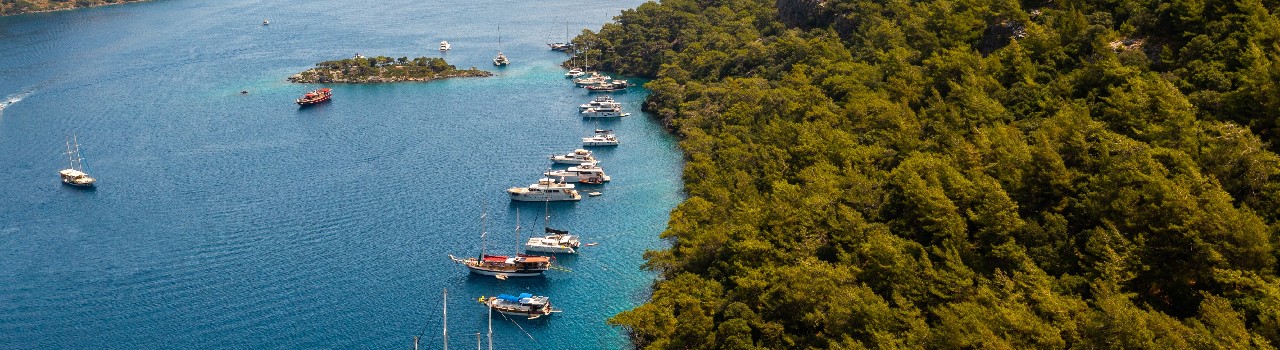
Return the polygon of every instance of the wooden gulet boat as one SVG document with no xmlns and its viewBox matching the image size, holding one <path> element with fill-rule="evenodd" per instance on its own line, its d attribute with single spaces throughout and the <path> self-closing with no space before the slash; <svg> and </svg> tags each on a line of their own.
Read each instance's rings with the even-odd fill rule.
<svg viewBox="0 0 1280 350">
<path fill-rule="evenodd" d="M 312 105 L 330 100 L 332 93 L 330 88 L 322 88 L 307 93 L 302 97 L 296 100 L 296 103 L 301 106 Z"/>
<path fill-rule="evenodd" d="M 485 237 L 488 235 L 484 228 L 487 214 L 481 216 L 482 222 L 482 251 L 478 257 L 460 258 L 449 255 L 450 259 L 467 267 L 472 273 L 497 277 L 501 279 L 508 277 L 529 277 L 542 276 L 544 272 L 553 268 L 552 257 L 524 254 L 516 254 L 512 256 L 504 255 L 493 255 L 487 254 Z"/>
</svg>

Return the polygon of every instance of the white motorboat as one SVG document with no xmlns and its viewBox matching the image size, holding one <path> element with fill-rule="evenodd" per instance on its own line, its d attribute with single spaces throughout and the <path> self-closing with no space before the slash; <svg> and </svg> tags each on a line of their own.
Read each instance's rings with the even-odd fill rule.
<svg viewBox="0 0 1280 350">
<path fill-rule="evenodd" d="M 619 142 L 612 130 L 604 130 L 596 129 L 595 134 L 590 137 L 586 137 L 582 138 L 583 144 L 585 146 L 615 146 L 619 145 Z"/>
<path fill-rule="evenodd" d="M 69 185 L 81 187 L 91 187 L 96 183 L 96 179 L 90 177 L 84 169 L 83 158 L 80 153 L 78 142 L 78 137 L 73 135 L 72 138 L 66 141 L 67 150 L 65 154 L 67 154 L 70 162 L 70 167 L 59 172 L 62 182 Z"/>
<path fill-rule="evenodd" d="M 547 235 L 543 237 L 532 237 L 525 243 L 525 250 L 531 252 L 560 253 L 572 254 L 577 253 L 577 249 L 581 244 L 577 236 L 568 234 L 568 231 L 545 228 Z"/>
<path fill-rule="evenodd" d="M 504 294 L 494 297 L 485 298 L 481 296 L 481 301 L 493 310 L 506 315 L 525 316 L 529 319 L 535 319 L 543 316 L 547 316 L 560 311 L 553 308 L 547 296 L 534 296 L 528 293 L 522 293 L 515 296 Z"/>
<path fill-rule="evenodd" d="M 595 109 L 599 110 L 602 109 L 621 109 L 621 104 L 617 102 L 609 95 L 601 95 L 594 98 L 593 100 L 579 106 L 580 110 Z"/>
<path fill-rule="evenodd" d="M 542 178 L 536 183 L 532 184 L 527 187 L 512 187 L 507 190 L 512 201 L 577 201 L 581 199 L 581 196 L 573 184 L 569 184 L 562 181 L 558 181 L 548 178 Z"/>
<path fill-rule="evenodd" d="M 451 50 L 451 45 L 449 42 L 445 41 L 441 41 L 439 45 L 439 51 L 447 51 Z"/>
<path fill-rule="evenodd" d="M 572 152 L 565 154 L 553 155 L 549 158 L 555 163 L 560 164 L 572 164 L 595 163 L 597 160 L 591 151 L 583 149 L 577 149 Z"/>
<path fill-rule="evenodd" d="M 265 27 L 265 25 L 269 25 L 270 23 L 268 19 L 264 19 L 262 23 Z"/>
<path fill-rule="evenodd" d="M 591 72 L 587 73 L 588 77 L 575 79 L 572 81 L 579 86 L 586 86 L 599 85 L 607 83 L 613 79 L 606 75 L 602 75 L 597 72 Z"/>
<path fill-rule="evenodd" d="M 575 182 L 591 184 L 599 184 L 610 181 L 611 177 L 606 174 L 602 168 L 593 163 L 585 163 L 563 170 L 552 170 L 543 174 L 550 178 L 562 178 L 570 182 Z"/>
<path fill-rule="evenodd" d="M 550 216 L 549 211 L 549 201 L 545 206 L 545 222 L 544 231 L 546 235 L 542 237 L 532 237 L 526 242 L 525 247 L 526 252 L 566 253 L 569 254 L 577 253 L 576 249 L 580 247 L 580 242 L 577 236 L 569 234 L 569 231 L 553 229 L 549 227 Z"/>
<path fill-rule="evenodd" d="M 565 72 L 565 77 L 568 78 L 578 78 L 586 74 L 584 71 L 578 68 L 571 68 L 566 74 Z"/>
<path fill-rule="evenodd" d="M 594 109 L 590 108 L 579 112 L 583 117 L 590 118 L 604 118 L 625 117 L 631 114 L 622 112 L 620 108 L 608 109 Z"/>
</svg>

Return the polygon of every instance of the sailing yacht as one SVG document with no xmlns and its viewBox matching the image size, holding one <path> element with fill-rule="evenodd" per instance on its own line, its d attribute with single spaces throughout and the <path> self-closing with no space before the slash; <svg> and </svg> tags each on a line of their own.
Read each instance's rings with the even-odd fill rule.
<svg viewBox="0 0 1280 350">
<path fill-rule="evenodd" d="M 516 254 L 512 256 L 487 254 L 485 238 L 487 234 L 484 222 L 487 214 L 481 216 L 482 224 L 481 240 L 482 244 L 482 250 L 480 256 L 463 259 L 457 258 L 451 255 L 448 257 L 453 261 L 465 265 L 473 273 L 498 277 L 502 279 L 509 277 L 526 277 L 539 276 L 552 267 L 551 257 L 525 254 Z"/>
<path fill-rule="evenodd" d="M 96 183 L 96 179 L 90 177 L 84 169 L 83 158 L 80 153 L 77 135 L 73 135 L 72 138 L 66 141 L 68 159 L 70 163 L 70 167 L 59 172 L 62 182 L 69 185 L 81 187 L 91 187 Z"/>
<path fill-rule="evenodd" d="M 500 67 L 509 65 L 509 61 L 507 57 L 503 54 L 501 50 L 502 46 L 500 26 L 498 30 L 499 32 L 499 36 L 498 41 L 499 51 L 497 55 L 493 60 L 493 64 Z"/>
</svg>

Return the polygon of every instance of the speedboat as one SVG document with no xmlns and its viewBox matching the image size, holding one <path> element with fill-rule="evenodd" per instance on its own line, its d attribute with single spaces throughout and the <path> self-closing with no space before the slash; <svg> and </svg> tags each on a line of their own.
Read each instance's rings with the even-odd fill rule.
<svg viewBox="0 0 1280 350">
<path fill-rule="evenodd" d="M 557 181 L 550 178 L 542 178 L 537 182 L 526 187 L 512 187 L 507 190 L 512 201 L 577 201 L 581 199 L 581 196 L 573 184 L 569 184 L 562 181 Z"/>
<path fill-rule="evenodd" d="M 573 49 L 573 45 L 570 43 L 547 43 L 551 50 L 556 51 L 561 51 L 565 52 L 569 51 Z"/>
<path fill-rule="evenodd" d="M 552 155 L 550 158 L 552 162 L 559 164 L 573 164 L 594 163 L 598 161 L 593 155 L 591 151 L 583 149 L 577 149 L 572 152 L 566 154 Z"/>
<path fill-rule="evenodd" d="M 567 181 L 573 181 L 590 184 L 599 184 L 610 181 L 611 177 L 605 174 L 604 170 L 594 163 L 584 163 L 579 165 L 570 167 L 564 170 L 552 170 L 543 174 L 550 178 L 561 178 Z"/>
<path fill-rule="evenodd" d="M 594 135 L 590 137 L 586 137 L 582 138 L 583 144 L 585 146 L 615 146 L 619 145 L 619 142 L 612 130 L 606 130 L 596 129 Z"/>
<path fill-rule="evenodd" d="M 324 102 L 330 100 L 332 94 L 330 88 L 321 88 L 307 93 L 302 97 L 296 100 L 296 103 L 301 106 L 305 106 Z"/>
<path fill-rule="evenodd" d="M 580 247 L 580 242 L 577 236 L 570 235 L 568 231 L 552 229 L 548 227 L 544 231 L 548 234 L 543 237 L 532 237 L 525 243 L 526 251 L 532 251 L 550 253 L 565 253 L 570 254 L 577 253 L 576 248 Z"/>
<path fill-rule="evenodd" d="M 481 298 L 481 302 L 493 310 L 506 315 L 525 316 L 529 319 L 535 319 L 543 316 L 547 316 L 560 311 L 552 308 L 548 297 L 544 296 L 534 296 L 528 293 L 522 293 L 515 296 L 504 294 L 495 297 Z"/>
<path fill-rule="evenodd" d="M 439 51 L 447 51 L 451 50 L 451 46 L 449 42 L 445 41 L 441 41 L 439 45 Z"/>
<path fill-rule="evenodd" d="M 591 101 L 585 104 L 580 104 L 580 110 L 593 109 L 606 109 L 621 108 L 621 104 L 617 102 L 609 95 L 602 95 L 596 97 Z"/>
</svg>

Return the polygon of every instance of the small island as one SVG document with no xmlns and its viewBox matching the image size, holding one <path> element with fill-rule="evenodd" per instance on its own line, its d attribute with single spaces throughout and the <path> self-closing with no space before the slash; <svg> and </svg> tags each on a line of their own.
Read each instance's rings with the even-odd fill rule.
<svg viewBox="0 0 1280 350">
<path fill-rule="evenodd" d="M 296 83 L 379 83 L 412 81 L 421 82 L 457 77 L 484 77 L 493 76 L 491 72 L 471 68 L 461 70 L 449 64 L 442 58 L 421 57 L 410 59 L 406 57 L 394 58 L 384 56 L 368 57 L 358 55 L 354 58 L 316 63 L 316 67 L 289 77 L 289 81 Z"/>
</svg>

